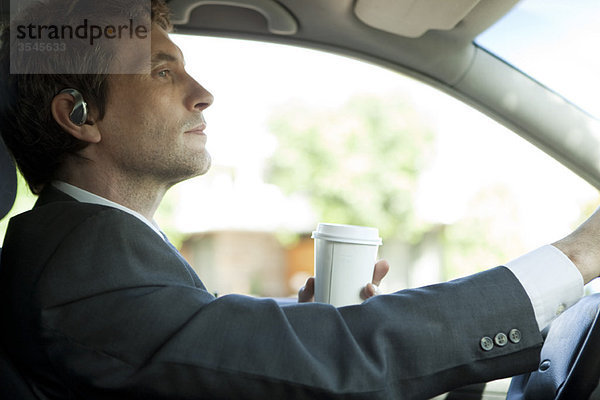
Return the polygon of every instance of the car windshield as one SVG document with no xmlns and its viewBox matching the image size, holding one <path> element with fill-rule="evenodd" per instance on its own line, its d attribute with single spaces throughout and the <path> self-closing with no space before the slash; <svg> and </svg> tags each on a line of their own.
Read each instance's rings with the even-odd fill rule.
<svg viewBox="0 0 600 400">
<path fill-rule="evenodd" d="M 547 86 L 595 117 L 600 119 L 600 103 L 597 99 L 597 94 L 600 90 L 600 53 L 597 46 L 600 41 L 600 25 L 598 21 L 600 14 L 600 3 L 596 0 L 579 0 L 576 7 L 573 2 L 567 2 L 559 0 L 523 0 L 497 23 L 478 37 L 476 43 Z"/>
</svg>

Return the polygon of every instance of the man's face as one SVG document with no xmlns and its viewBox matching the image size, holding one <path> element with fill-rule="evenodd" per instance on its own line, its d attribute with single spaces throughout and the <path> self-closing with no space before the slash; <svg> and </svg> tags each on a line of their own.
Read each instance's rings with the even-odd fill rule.
<svg viewBox="0 0 600 400">
<path fill-rule="evenodd" d="M 211 158 L 205 147 L 206 139 L 204 132 L 205 125 L 202 111 L 213 102 L 213 96 L 185 72 L 183 57 L 180 50 L 169 38 L 167 33 L 158 26 L 153 26 L 151 38 L 152 63 L 150 72 L 136 75 L 109 75 L 109 90 L 105 117 L 96 123 L 102 136 L 99 148 L 102 158 L 112 168 L 129 178 L 155 179 L 158 183 L 171 185 L 187 178 L 205 173 L 210 168 Z"/>
</svg>

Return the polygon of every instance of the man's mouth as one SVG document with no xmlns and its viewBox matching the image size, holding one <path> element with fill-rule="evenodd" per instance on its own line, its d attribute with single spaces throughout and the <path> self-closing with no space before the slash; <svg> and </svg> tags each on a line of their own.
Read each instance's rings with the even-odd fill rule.
<svg viewBox="0 0 600 400">
<path fill-rule="evenodd" d="M 206 128 L 206 126 L 207 125 L 203 124 L 186 131 L 184 132 L 190 134 L 205 135 L 204 131 Z"/>
<path fill-rule="evenodd" d="M 185 133 L 200 135 L 206 136 L 204 132 L 206 128 L 206 122 L 203 115 L 201 113 L 199 117 L 200 119 L 195 121 L 191 121 L 189 122 L 193 123 L 197 122 L 198 124 L 192 128 L 188 130 L 185 131 Z"/>
</svg>

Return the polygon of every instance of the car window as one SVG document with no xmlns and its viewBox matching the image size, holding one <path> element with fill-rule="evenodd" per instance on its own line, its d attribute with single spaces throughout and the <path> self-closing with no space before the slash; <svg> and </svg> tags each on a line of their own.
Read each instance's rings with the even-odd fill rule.
<svg viewBox="0 0 600 400">
<path fill-rule="evenodd" d="M 562 95 L 596 117 L 600 119 L 600 104 L 597 100 L 597 94 L 600 89 L 600 80 L 598 73 L 600 66 L 600 53 L 596 50 L 600 34 L 600 26 L 597 22 L 600 15 L 600 3 L 594 0 L 580 0 L 577 5 L 557 0 L 522 0 L 510 12 L 476 39 L 476 42 Z"/>
<path fill-rule="evenodd" d="M 383 289 L 397 289 L 446 280 L 498 265 L 529 250 L 558 239 L 570 231 L 597 202 L 597 190 L 563 166 L 503 126 L 462 103 L 426 85 L 383 68 L 341 56 L 287 46 L 229 39 L 172 35 L 186 57 L 189 72 L 216 96 L 214 104 L 206 111 L 208 142 L 214 165 L 207 175 L 178 185 L 167 198 L 158 219 L 178 239 L 180 247 L 211 288 L 220 293 L 233 292 L 273 296 L 292 295 L 312 271 L 312 242 L 310 234 L 318 222 L 347 223 L 379 227 L 384 240 L 379 255 L 389 260 L 393 267 Z"/>
</svg>

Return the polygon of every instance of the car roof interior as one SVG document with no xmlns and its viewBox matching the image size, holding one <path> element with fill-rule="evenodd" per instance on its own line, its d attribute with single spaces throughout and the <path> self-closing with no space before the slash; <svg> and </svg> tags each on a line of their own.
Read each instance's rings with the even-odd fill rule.
<svg viewBox="0 0 600 400">
<path fill-rule="evenodd" d="M 563 98 L 474 43 L 475 38 L 511 10 L 517 0 L 340 0 L 166 0 L 172 12 L 176 33 L 248 39 L 294 45 L 327 51 L 367 61 L 405 74 L 437 88 L 461 100 L 500 122 L 558 160 L 597 188 L 600 188 L 600 122 Z M 10 15 L 9 0 L 1 0 L 2 20 L 8 22 Z"/>
</svg>

